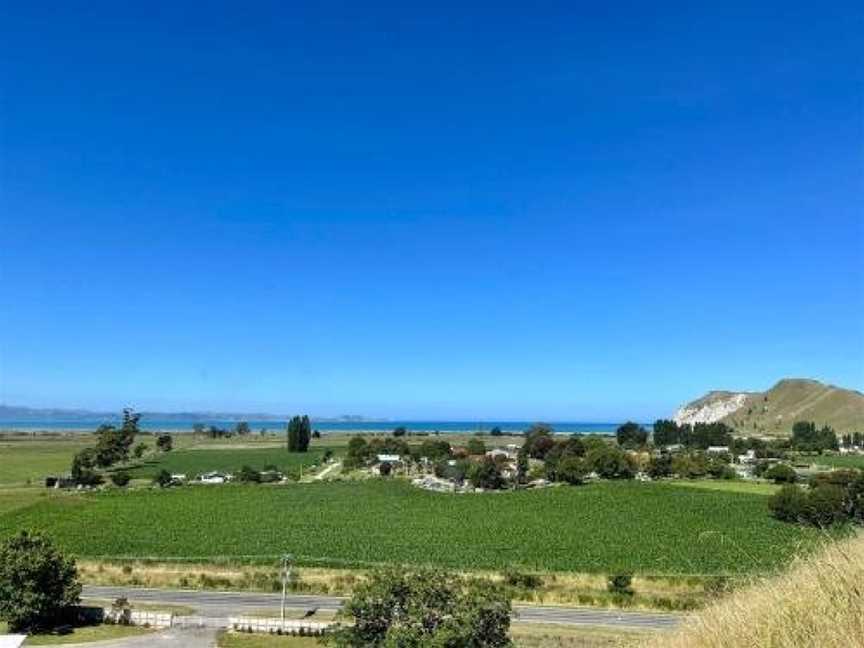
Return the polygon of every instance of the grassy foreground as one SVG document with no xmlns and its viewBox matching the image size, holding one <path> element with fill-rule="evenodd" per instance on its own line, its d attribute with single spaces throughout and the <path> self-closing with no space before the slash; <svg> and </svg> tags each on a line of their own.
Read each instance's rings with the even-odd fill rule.
<svg viewBox="0 0 864 648">
<path fill-rule="evenodd" d="M 722 648 L 729 646 L 760 648 L 810 647 L 817 648 L 845 648 L 864 645 L 864 534 L 851 539 L 827 545 L 823 551 L 797 560 L 789 572 L 738 592 L 699 613 L 681 630 L 645 644 L 649 648 Z"/>
<path fill-rule="evenodd" d="M 0 538 L 24 528 L 45 530 L 64 548 L 83 558 L 131 558 L 270 561 L 284 551 L 293 552 L 301 565 L 362 566 L 384 562 L 434 565 L 459 569 L 497 570 L 516 567 L 553 572 L 603 572 L 629 570 L 644 574 L 736 574 L 768 570 L 784 565 L 792 554 L 818 539 L 818 532 L 773 520 L 767 513 L 765 495 L 680 487 L 670 483 L 606 483 L 531 491 L 469 495 L 440 494 L 419 490 L 400 480 L 370 480 L 362 482 L 293 484 L 288 486 L 226 486 L 59 494 L 0 515 Z"/>
</svg>

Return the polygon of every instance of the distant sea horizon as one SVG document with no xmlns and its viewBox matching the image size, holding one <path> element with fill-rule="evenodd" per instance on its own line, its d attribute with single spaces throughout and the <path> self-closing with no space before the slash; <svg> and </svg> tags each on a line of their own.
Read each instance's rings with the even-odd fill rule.
<svg viewBox="0 0 864 648">
<path fill-rule="evenodd" d="M 537 421 L 451 420 L 385 420 L 339 421 L 329 420 L 317 421 L 312 418 L 312 427 L 323 434 L 343 432 L 390 432 L 399 427 L 405 427 L 409 433 L 443 433 L 488 432 L 497 427 L 505 433 L 522 433 Z M 117 418 L 95 418 L 91 419 L 59 420 L 0 420 L 0 431 L 53 432 L 92 432 L 101 424 L 118 425 Z M 186 421 L 177 419 L 166 420 L 142 418 L 138 427 L 146 431 L 192 432 L 194 425 L 214 426 L 231 430 L 237 423 L 238 419 L 222 420 L 218 419 L 204 420 L 197 418 Z M 553 427 L 554 432 L 570 434 L 614 434 L 620 423 L 600 422 L 543 421 Z M 263 420 L 247 419 L 253 435 L 263 430 L 270 432 L 285 430 L 288 421 L 271 419 Z"/>
</svg>

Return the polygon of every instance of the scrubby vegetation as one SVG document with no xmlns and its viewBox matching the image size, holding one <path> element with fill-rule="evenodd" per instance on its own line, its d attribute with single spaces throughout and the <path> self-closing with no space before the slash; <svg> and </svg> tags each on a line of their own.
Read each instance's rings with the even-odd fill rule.
<svg viewBox="0 0 864 648">
<path fill-rule="evenodd" d="M 679 631 L 659 636 L 645 644 L 645 648 L 725 648 L 729 646 L 743 646 L 765 648 L 785 648 L 793 646 L 828 648 L 848 648 L 861 645 L 864 634 L 864 589 L 860 586 L 864 579 L 864 535 L 846 541 L 828 545 L 820 552 L 800 558 L 788 573 L 769 579 L 732 595 L 698 613 Z"/>
</svg>

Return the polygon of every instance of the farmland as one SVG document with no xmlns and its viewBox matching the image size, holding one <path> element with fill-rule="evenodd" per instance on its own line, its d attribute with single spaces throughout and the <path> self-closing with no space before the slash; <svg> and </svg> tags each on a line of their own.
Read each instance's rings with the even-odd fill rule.
<svg viewBox="0 0 864 648">
<path fill-rule="evenodd" d="M 820 465 L 830 466 L 834 468 L 856 468 L 864 470 L 864 455 L 822 455 L 813 459 L 813 462 Z"/>
<path fill-rule="evenodd" d="M 466 569 L 498 569 L 518 567 L 548 571 L 606 572 L 619 569 L 651 574 L 712 574 L 763 571 L 784 565 L 795 551 L 818 539 L 817 531 L 775 521 L 767 513 L 765 495 L 699 489 L 660 483 L 653 484 L 605 482 L 582 487 L 474 495 L 445 495 L 418 490 L 399 480 L 372 480 L 361 482 L 295 484 L 287 487 L 252 486 L 188 487 L 164 491 L 143 489 L 86 494 L 61 493 L 0 516 L 0 536 L 24 527 L 48 530 L 61 545 L 83 558 L 145 557 L 199 559 L 270 559 L 288 550 L 304 565 L 361 566 L 384 562 L 427 564 Z"/>
<path fill-rule="evenodd" d="M 187 474 L 190 478 L 198 474 L 214 470 L 228 472 L 236 472 L 245 464 L 260 471 L 270 464 L 282 472 L 295 478 L 299 476 L 301 469 L 320 463 L 326 448 L 318 446 L 305 453 L 289 453 L 284 447 L 254 448 L 247 447 L 232 449 L 189 449 L 154 455 L 140 462 L 134 462 L 127 468 L 133 478 L 151 478 L 163 469 L 171 473 Z"/>
</svg>

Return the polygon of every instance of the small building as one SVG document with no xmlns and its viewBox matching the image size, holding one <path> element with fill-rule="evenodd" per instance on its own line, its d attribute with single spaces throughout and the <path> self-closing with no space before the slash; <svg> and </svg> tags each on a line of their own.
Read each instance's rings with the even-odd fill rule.
<svg viewBox="0 0 864 648">
<path fill-rule="evenodd" d="M 729 446 L 709 446 L 706 451 L 709 454 L 729 454 Z"/>
<path fill-rule="evenodd" d="M 684 450 L 684 445 L 679 443 L 677 444 L 669 444 L 663 447 L 665 451 L 671 453 L 680 452 Z"/>
<path fill-rule="evenodd" d="M 495 448 L 490 450 L 485 453 L 486 456 L 495 459 L 497 458 L 512 459 L 516 457 L 512 453 L 507 450 L 499 448 Z"/>
<path fill-rule="evenodd" d="M 756 463 L 758 459 L 755 450 L 751 449 L 745 453 L 737 456 L 737 462 L 740 464 L 749 464 Z"/>
<path fill-rule="evenodd" d="M 181 474 L 177 473 L 179 474 L 171 474 L 171 479 L 173 482 L 182 483 L 186 481 L 187 479 L 187 475 L 185 474 Z"/>
<path fill-rule="evenodd" d="M 402 463 L 402 459 L 400 455 L 388 454 L 378 454 L 376 457 L 376 461 L 379 463 L 400 464 Z"/>
</svg>

